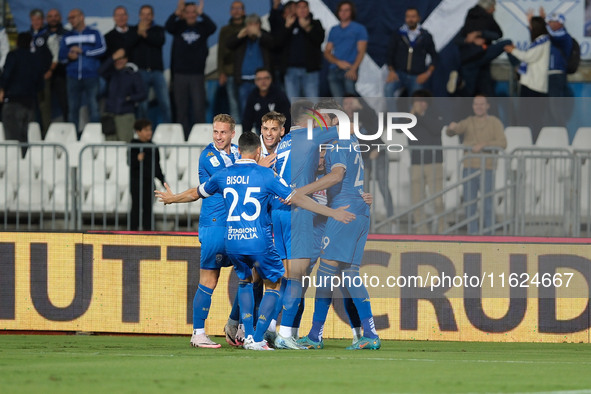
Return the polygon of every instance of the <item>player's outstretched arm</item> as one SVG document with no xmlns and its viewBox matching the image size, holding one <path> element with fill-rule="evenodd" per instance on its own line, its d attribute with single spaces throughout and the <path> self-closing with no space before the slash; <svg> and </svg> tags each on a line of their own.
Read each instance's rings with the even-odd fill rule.
<svg viewBox="0 0 591 394">
<path fill-rule="evenodd" d="M 357 217 L 352 213 L 345 210 L 349 207 L 349 205 L 335 209 L 330 208 L 326 206 L 318 204 L 314 200 L 302 193 L 296 191 L 291 198 L 291 202 L 297 205 L 302 208 L 324 216 L 331 217 L 336 220 L 343 223 L 347 224 L 354 220 Z"/>
<path fill-rule="evenodd" d="M 200 197 L 197 191 L 197 188 L 192 188 L 178 194 L 174 194 L 169 187 L 167 183 L 164 183 L 165 191 L 154 190 L 155 196 L 158 200 L 166 205 L 174 203 L 183 203 L 197 201 Z"/>
<path fill-rule="evenodd" d="M 345 168 L 341 167 L 335 167 L 328 174 L 321 178 L 313 182 L 298 189 L 297 188 L 298 192 L 306 195 L 311 194 L 317 191 L 325 190 L 341 182 L 345 174 Z"/>
</svg>

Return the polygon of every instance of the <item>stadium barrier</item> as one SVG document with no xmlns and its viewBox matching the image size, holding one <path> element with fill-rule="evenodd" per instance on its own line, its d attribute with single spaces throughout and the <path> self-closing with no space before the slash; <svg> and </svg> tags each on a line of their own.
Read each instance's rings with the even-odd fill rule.
<svg viewBox="0 0 591 394">
<path fill-rule="evenodd" d="M 532 342 L 589 342 L 590 312 L 588 293 L 591 287 L 591 239 L 428 236 L 376 236 L 370 237 L 366 247 L 361 273 L 374 275 L 383 281 L 389 276 L 428 275 L 453 278 L 450 286 L 404 287 L 401 282 L 372 297 L 372 307 L 378 332 L 383 339 Z M 192 327 L 192 302 L 199 278 L 200 245 L 194 233 L 141 235 L 106 233 L 17 233 L 5 232 L 0 234 L 0 330 L 76 331 L 149 334 L 190 334 Z M 222 335 L 237 283 L 232 269 L 223 269 L 205 329 L 212 335 Z M 350 332 L 341 302 L 335 299 L 324 330 L 325 338 L 349 338 Z M 454 281 L 464 276 L 486 280 L 487 286 L 461 286 Z M 310 298 L 302 320 L 302 334 L 310 328 L 314 302 Z M 570 273 L 570 286 L 565 286 Z"/>
</svg>

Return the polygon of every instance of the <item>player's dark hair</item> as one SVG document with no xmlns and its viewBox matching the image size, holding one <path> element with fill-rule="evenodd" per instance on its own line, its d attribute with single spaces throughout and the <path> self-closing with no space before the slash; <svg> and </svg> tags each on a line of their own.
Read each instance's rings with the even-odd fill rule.
<svg viewBox="0 0 591 394">
<path fill-rule="evenodd" d="M 311 101 L 307 100 L 298 100 L 292 104 L 291 109 L 291 114 L 292 124 L 295 125 L 299 124 L 301 119 L 309 114 L 314 105 Z"/>
<path fill-rule="evenodd" d="M 340 10 L 343 5 L 349 5 L 351 9 L 351 20 L 355 20 L 356 18 L 356 7 L 354 3 L 352 1 L 348 0 L 343 0 L 345 1 L 342 1 L 338 4 L 336 9 L 337 11 L 337 17 L 338 19 L 338 14 Z"/>
<path fill-rule="evenodd" d="M 268 121 L 276 121 L 278 122 L 280 127 L 284 127 L 286 120 L 286 116 L 278 112 L 274 111 L 271 111 L 262 116 L 261 123 L 264 123 Z"/>
<path fill-rule="evenodd" d="M 135 121 L 133 127 L 135 131 L 140 131 L 145 128 L 152 125 L 152 123 L 150 120 L 146 119 L 139 119 Z"/>
<path fill-rule="evenodd" d="M 260 137 L 256 134 L 250 131 L 248 132 L 244 132 L 240 137 L 238 142 L 239 148 L 242 154 L 246 154 L 255 152 L 257 148 L 261 146 Z"/>
<path fill-rule="evenodd" d="M 333 98 L 324 98 L 320 100 L 314 105 L 314 110 L 325 109 L 334 109 L 342 111 L 344 111 L 343 107 Z M 328 113 L 330 114 L 324 114 L 322 115 L 327 115 L 331 120 L 332 121 L 335 117 L 336 119 L 336 115 L 332 114 Z"/>
</svg>

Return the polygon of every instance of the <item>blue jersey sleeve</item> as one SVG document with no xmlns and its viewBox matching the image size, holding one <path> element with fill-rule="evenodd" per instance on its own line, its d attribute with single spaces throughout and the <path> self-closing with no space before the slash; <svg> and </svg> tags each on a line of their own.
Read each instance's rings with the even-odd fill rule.
<svg viewBox="0 0 591 394">
<path fill-rule="evenodd" d="M 198 187 L 199 194 L 202 198 L 206 198 L 211 196 L 217 193 L 221 193 L 222 188 L 221 187 L 222 175 L 219 174 L 222 172 L 218 172 L 212 176 L 207 182 L 200 184 L 199 189 Z"/>
<path fill-rule="evenodd" d="M 338 128 L 336 126 L 332 126 L 327 129 L 315 128 L 313 130 L 313 137 L 316 144 L 326 144 L 334 140 L 339 140 Z"/>
<path fill-rule="evenodd" d="M 270 192 L 279 197 L 285 200 L 291 197 L 292 191 L 284 179 L 280 177 L 275 173 L 271 169 L 272 175 L 270 174 L 266 177 L 267 181 L 267 187 Z"/>
<path fill-rule="evenodd" d="M 213 166 L 208 157 L 209 151 L 205 149 L 201 154 L 199 160 L 199 167 L 198 171 L 199 177 L 199 183 L 206 183 L 210 179 L 214 172 L 213 170 Z"/>
</svg>

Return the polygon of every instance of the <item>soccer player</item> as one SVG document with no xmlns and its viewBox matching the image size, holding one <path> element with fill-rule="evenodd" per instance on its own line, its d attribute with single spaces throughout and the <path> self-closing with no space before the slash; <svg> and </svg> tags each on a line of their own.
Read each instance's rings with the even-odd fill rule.
<svg viewBox="0 0 591 394">
<path fill-rule="evenodd" d="M 359 276 L 359 270 L 369 229 L 369 205 L 363 200 L 363 163 L 360 153 L 355 148 L 358 143 L 352 128 L 350 140 L 336 140 L 332 142 L 332 148 L 328 150 L 325 157 L 327 174 L 313 183 L 302 187 L 299 191 L 308 194 L 320 190 L 327 189 L 329 205 L 333 208 L 348 204 L 356 214 L 356 220 L 346 229 L 328 218 L 322 244 L 322 256 L 318 274 L 321 281 L 329 280 L 321 283 L 331 283 L 331 277 L 342 272 L 344 279 L 344 288 L 350 295 L 359 314 L 363 330 L 363 336 L 347 349 L 353 350 L 364 349 L 380 349 L 381 343 L 375 328 L 368 291 L 364 286 L 357 287 L 353 284 Z M 323 349 L 322 333 L 332 298 L 332 289 L 328 286 L 317 289 L 312 327 L 307 337 L 299 339 L 297 343 L 310 349 Z"/>
<path fill-rule="evenodd" d="M 274 154 L 281 140 L 285 133 L 285 126 L 286 117 L 282 114 L 275 111 L 271 111 L 264 115 L 261 120 L 261 133 L 260 137 L 262 150 L 261 155 L 264 157 Z"/>
<path fill-rule="evenodd" d="M 275 238 L 279 253 L 286 260 L 287 278 L 283 300 L 283 313 L 278 334 L 275 341 L 276 348 L 289 349 L 303 349 L 296 341 L 297 326 L 296 322 L 303 292 L 301 279 L 308 271 L 313 253 L 313 216 L 310 212 L 299 209 L 290 209 L 284 207 L 274 207 L 273 219 Z M 339 138 L 336 127 L 321 128 L 314 128 L 309 139 L 307 126 L 313 106 L 313 102 L 302 100 L 292 104 L 292 121 L 294 125 L 288 134 L 284 136 L 277 149 L 277 160 L 275 167 L 279 175 L 293 187 L 301 187 L 315 181 L 320 152 L 319 148 L 320 144 L 324 144 Z"/>
<path fill-rule="evenodd" d="M 204 327 L 210 309 L 212 293 L 217 285 L 220 273 L 220 268 L 232 265 L 226 254 L 224 241 L 227 213 L 222 196 L 217 195 L 204 201 L 201 210 L 198 232 L 201 246 L 200 265 L 200 279 L 198 288 L 193 301 L 193 334 L 190 342 L 193 347 L 218 348 L 222 346 L 213 341 L 206 335 Z M 213 120 L 213 141 L 202 151 L 199 161 L 199 183 L 205 183 L 216 173 L 225 168 L 232 166 L 239 157 L 238 147 L 230 142 L 235 135 L 235 120 L 228 114 L 217 114 Z"/>
<path fill-rule="evenodd" d="M 241 159 L 237 160 L 235 165 L 218 172 L 205 183 L 196 188 L 174 195 L 166 184 L 166 191 L 155 191 L 156 197 L 166 204 L 196 201 L 200 198 L 207 198 L 217 193 L 222 194 L 227 211 L 225 244 L 227 253 L 239 277 L 239 298 L 241 315 L 246 336 L 243 348 L 251 350 L 270 350 L 263 336 L 270 322 L 268 318 L 273 313 L 278 296 L 280 280 L 284 273 L 284 268 L 273 243 L 269 210 L 269 205 L 272 198 L 277 196 L 287 202 L 291 202 L 303 208 L 332 218 L 345 224 L 355 219 L 355 215 L 345 211 L 346 207 L 334 210 L 316 203 L 308 197 L 291 189 L 288 185 L 271 170 L 257 164 L 261 151 L 260 139 L 255 133 L 246 132 L 240 137 L 239 144 Z M 252 267 L 256 267 L 257 271 L 264 281 L 267 289 L 261 303 L 256 331 L 253 326 L 254 297 L 252 291 Z"/>
</svg>

